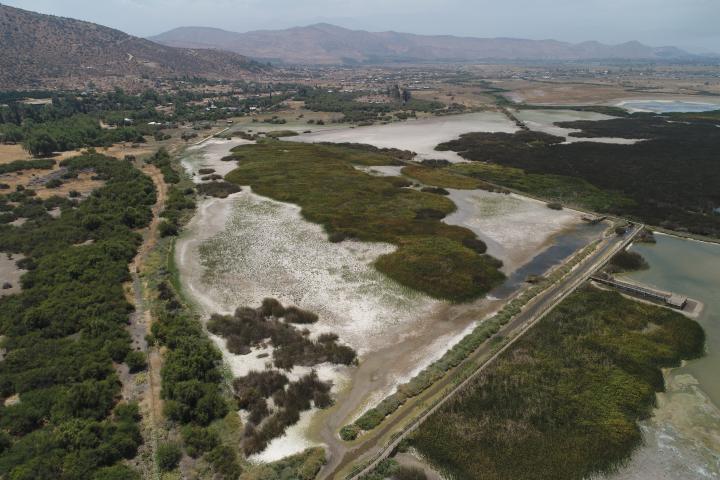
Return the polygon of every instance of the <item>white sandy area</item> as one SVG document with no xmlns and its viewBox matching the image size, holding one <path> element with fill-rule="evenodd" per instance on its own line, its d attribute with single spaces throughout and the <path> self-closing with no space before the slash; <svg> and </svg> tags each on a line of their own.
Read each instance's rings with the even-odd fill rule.
<svg viewBox="0 0 720 480">
<path fill-rule="evenodd" d="M 474 113 L 405 121 L 391 124 L 352 128 L 345 128 L 312 133 L 288 138 L 288 140 L 306 142 L 326 142 L 341 143 L 346 142 L 368 144 L 383 148 L 395 148 L 411 150 L 417 153 L 417 160 L 430 159 L 445 159 L 454 163 L 466 161 L 455 152 L 440 152 L 434 150 L 438 144 L 458 138 L 462 134 L 472 132 L 514 132 L 518 129 L 505 115 L 495 112 Z"/>
<path fill-rule="evenodd" d="M 269 444 L 265 450 L 248 458 L 251 463 L 265 463 L 277 461 L 294 454 L 300 453 L 308 448 L 317 446 L 318 445 L 308 439 L 305 433 L 310 426 L 312 418 L 316 410 L 312 409 L 300 413 L 300 420 L 294 425 L 287 428 L 283 436 L 273 439 Z"/>
<path fill-rule="evenodd" d="M 239 306 L 258 306 L 264 297 L 275 297 L 287 305 L 295 305 L 319 313 L 320 321 L 308 327 L 313 334 L 330 330 L 362 354 L 370 346 L 383 347 L 385 330 L 429 313 L 438 302 L 400 285 L 375 270 L 371 263 L 380 256 L 393 251 L 395 247 L 387 244 L 350 241 L 330 243 L 322 227 L 303 220 L 298 206 L 274 201 L 251 193 L 247 186 L 243 191 L 224 200 L 214 199 L 200 202 L 199 213 L 177 243 L 178 262 L 185 274 L 186 286 L 205 312 L 231 313 Z"/>
<path fill-rule="evenodd" d="M 224 176 L 237 167 L 236 161 L 221 161 L 220 158 L 232 154 L 229 150 L 238 145 L 250 144 L 255 142 L 237 138 L 231 140 L 219 139 L 211 139 L 200 145 L 196 145 L 189 147 L 181 163 L 186 170 L 193 178 L 193 182 L 200 183 L 202 175 L 198 174 L 198 170 L 202 168 L 213 168 L 216 174 Z"/>
<path fill-rule="evenodd" d="M 27 271 L 17 268 L 16 262 L 24 258 L 24 256 L 20 254 L 12 254 L 10 259 L 5 252 L 0 252 L 0 287 L 7 282 L 11 285 L 11 288 L 0 288 L 0 297 L 20 293 L 22 289 L 20 285 L 20 278 Z"/>
<path fill-rule="evenodd" d="M 399 329 L 413 331 L 413 323 L 425 319 L 439 302 L 412 291 L 388 279 L 374 269 L 371 263 L 381 255 L 393 251 L 395 247 L 385 244 L 348 241 L 337 244 L 329 242 L 322 228 L 301 218 L 298 207 L 261 197 L 244 187 L 244 191 L 224 199 L 207 199 L 199 202 L 198 213 L 176 245 L 176 253 L 185 288 L 207 316 L 211 313 L 231 313 L 239 306 L 258 306 L 264 297 L 276 297 L 286 305 L 295 305 L 317 312 L 321 318 L 316 324 L 307 326 L 314 335 L 329 331 L 337 333 L 341 340 L 354 348 L 362 355 L 371 349 L 390 346 L 384 332 Z M 265 461 L 300 452 L 311 444 L 304 435 L 311 413 L 306 413 L 303 422 L 290 428 L 285 436 L 276 440 L 256 459 Z M 228 352 L 223 339 L 213 336 L 234 376 L 244 376 L 251 370 L 264 370 L 273 357 L 257 358 L 259 353 L 271 353 L 272 348 L 256 349 L 248 355 L 235 355 Z M 332 382 L 334 392 L 346 387 L 352 367 L 324 364 L 313 367 L 296 367 L 286 375 L 293 381 L 315 369 L 320 380 Z M 442 352 L 444 339 L 437 347 Z"/>
<path fill-rule="evenodd" d="M 380 176 L 402 176 L 401 171 L 404 166 L 365 166 L 357 165 L 353 167 L 358 170 L 371 175 Z"/>
<path fill-rule="evenodd" d="M 471 230 L 487 244 L 490 255 L 503 261 L 503 271 L 508 274 L 524 264 L 544 250 L 552 236 L 581 221 L 581 214 L 573 210 L 565 209 L 560 211 L 549 209 L 544 202 L 513 194 L 509 195 L 478 190 L 464 190 L 448 189 L 451 200 L 457 205 L 458 209 L 443 220 L 446 224 L 463 226 Z"/>
<path fill-rule="evenodd" d="M 605 138 L 601 137 L 593 138 L 583 138 L 570 136 L 571 133 L 581 131 L 578 129 L 562 128 L 554 124 L 557 122 L 564 122 L 585 120 L 590 121 L 597 121 L 615 118 L 607 115 L 593 112 L 585 112 L 573 110 L 517 110 L 512 112 L 521 120 L 525 123 L 527 127 L 534 131 L 538 131 L 566 138 L 566 143 L 587 142 L 603 143 L 626 144 L 634 144 L 640 140 L 635 139 L 613 138 Z"/>
</svg>

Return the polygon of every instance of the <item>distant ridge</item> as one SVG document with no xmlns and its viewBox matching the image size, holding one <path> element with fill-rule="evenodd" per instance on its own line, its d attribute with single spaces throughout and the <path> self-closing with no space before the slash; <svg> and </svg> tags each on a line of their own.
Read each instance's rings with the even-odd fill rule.
<svg viewBox="0 0 720 480">
<path fill-rule="evenodd" d="M 615 45 L 607 45 L 592 41 L 575 44 L 553 40 L 534 40 L 507 38 L 480 38 L 418 35 L 394 32 L 370 32 L 359 30 L 351 30 L 328 24 L 323 23 L 302 27 L 297 27 L 284 30 L 266 30 L 241 33 L 206 27 L 180 27 L 150 38 L 164 45 L 188 48 L 212 48 L 239 53 L 254 58 L 288 63 L 311 64 L 339 64 L 405 62 L 455 62 L 489 60 L 594 60 L 599 59 L 658 60 L 685 59 L 694 58 L 689 53 L 674 47 L 650 47 L 636 41 Z"/>
<path fill-rule="evenodd" d="M 76 76 L 84 80 L 112 76 L 179 76 L 183 75 L 225 78 L 234 78 L 260 68 L 259 64 L 239 54 L 212 49 L 206 50 L 170 47 L 129 35 L 117 30 L 84 21 L 41 14 L 7 6 L 0 4 L 0 88 L 15 88 L 42 85 L 49 79 L 67 79 Z"/>
</svg>

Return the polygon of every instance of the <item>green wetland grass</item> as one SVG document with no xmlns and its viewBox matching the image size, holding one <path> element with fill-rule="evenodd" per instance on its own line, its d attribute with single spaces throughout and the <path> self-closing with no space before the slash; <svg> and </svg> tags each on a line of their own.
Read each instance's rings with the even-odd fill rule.
<svg viewBox="0 0 720 480">
<path fill-rule="evenodd" d="M 443 196 L 411 189 L 407 180 L 396 177 L 376 177 L 356 170 L 353 165 L 376 166 L 398 163 L 391 153 L 377 152 L 357 147 L 266 141 L 253 145 L 243 145 L 233 149 L 239 161 L 238 167 L 225 178 L 239 185 L 250 185 L 254 192 L 281 201 L 299 205 L 305 218 L 324 227 L 332 241 L 341 241 L 346 238 L 395 244 L 397 250 L 380 258 L 376 263 L 377 269 L 400 283 L 436 298 L 459 302 L 477 298 L 501 282 L 504 276 L 499 271 L 500 262 L 465 246 L 475 236 L 469 229 L 445 224 L 440 220 L 456 208 L 453 202 Z"/>
<path fill-rule="evenodd" d="M 674 311 L 629 300 L 616 293 L 588 287 L 565 300 L 502 356 L 494 365 L 424 423 L 412 437 L 411 444 L 452 479 L 580 479 L 596 473 L 613 471 L 624 463 L 643 440 L 637 422 L 651 415 L 656 392 L 665 388 L 661 368 L 677 366 L 681 360 L 701 356 L 704 344 L 704 333 L 697 323 Z"/>
</svg>

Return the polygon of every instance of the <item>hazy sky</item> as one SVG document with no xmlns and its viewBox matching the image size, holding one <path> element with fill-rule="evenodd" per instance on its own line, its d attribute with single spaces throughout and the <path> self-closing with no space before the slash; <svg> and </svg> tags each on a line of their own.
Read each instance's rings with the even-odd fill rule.
<svg viewBox="0 0 720 480">
<path fill-rule="evenodd" d="M 570 41 L 598 40 L 607 43 L 618 43 L 630 40 L 639 40 L 654 46 L 673 45 L 696 51 L 720 51 L 720 0 L 164 0 L 0 0 L 1 3 L 40 12 L 83 19 L 120 29 L 137 36 L 149 36 L 180 26 L 210 26 L 236 31 L 283 28 L 320 22 L 328 22 L 347 27 L 376 31 L 387 30 L 427 34 L 447 34 L 482 37 L 500 36 L 539 39 L 551 38 Z"/>
</svg>

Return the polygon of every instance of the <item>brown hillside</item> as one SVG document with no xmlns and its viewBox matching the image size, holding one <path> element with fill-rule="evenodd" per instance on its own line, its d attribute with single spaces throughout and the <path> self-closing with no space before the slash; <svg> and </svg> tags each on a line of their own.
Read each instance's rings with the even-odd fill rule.
<svg viewBox="0 0 720 480">
<path fill-rule="evenodd" d="M 260 68 L 258 64 L 239 54 L 207 49 L 190 49 L 170 47 L 132 36 L 116 30 L 80 20 L 51 16 L 0 5 L 0 88 L 16 88 L 42 85 L 49 79 L 59 79 L 79 76 L 84 79 L 98 77 L 119 76 L 123 77 L 147 75 L 153 77 L 184 75 L 218 78 L 236 78 Z"/>
</svg>

